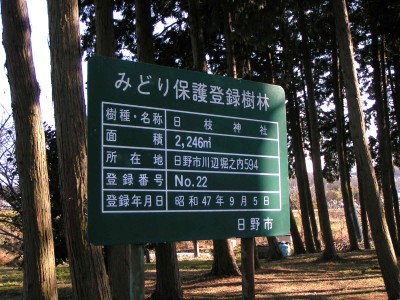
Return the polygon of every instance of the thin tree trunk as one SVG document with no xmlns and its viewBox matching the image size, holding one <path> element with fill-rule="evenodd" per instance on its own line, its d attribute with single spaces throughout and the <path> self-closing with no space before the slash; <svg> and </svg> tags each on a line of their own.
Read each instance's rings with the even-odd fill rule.
<svg viewBox="0 0 400 300">
<path fill-rule="evenodd" d="M 301 173 L 304 178 L 301 178 L 304 186 L 303 193 L 304 191 L 304 199 L 307 203 L 307 208 L 309 217 L 309 221 L 311 225 L 316 252 L 321 252 L 321 242 L 319 239 L 319 231 L 316 219 L 314 205 L 312 197 L 311 192 L 308 173 L 306 165 L 306 160 L 305 155 L 303 151 L 304 146 L 302 145 L 300 154 L 301 158 L 300 162 L 301 164 Z M 296 97 L 292 96 L 294 100 L 295 111 L 295 115 L 300 116 L 300 113 L 298 101 L 296 101 Z M 300 124 L 300 118 L 298 117 L 298 121 L 299 131 L 301 135 L 303 131 Z"/>
<path fill-rule="evenodd" d="M 22 205 L 24 258 L 23 299 L 58 299 L 53 238 L 48 174 L 45 145 L 45 138 L 39 102 L 40 89 L 36 79 L 31 46 L 31 32 L 26 0 L 3 0 L 1 5 L 3 28 L 3 41 L 7 59 L 6 63 L 10 88 L 16 135 L 16 157 L 22 195 Z"/>
<path fill-rule="evenodd" d="M 372 47 L 373 69 L 375 101 L 375 107 L 377 114 L 377 138 L 379 142 L 380 159 L 381 179 L 382 192 L 383 194 L 386 220 L 391 238 L 393 246 L 397 255 L 400 255 L 400 246 L 398 238 L 393 208 L 392 181 L 390 168 L 393 168 L 392 164 L 391 153 L 390 135 L 389 128 L 388 119 L 386 115 L 388 107 L 385 104 L 382 88 L 383 83 L 382 79 L 380 59 L 378 34 L 375 22 L 373 20 L 371 26 Z"/>
<path fill-rule="evenodd" d="M 205 55 L 204 36 L 203 20 L 205 16 L 201 15 L 202 9 L 200 0 L 189 0 L 189 15 L 190 33 L 192 50 L 194 69 L 201 72 L 207 72 L 207 64 Z M 240 275 L 239 267 L 237 265 L 233 252 L 232 247 L 228 239 L 224 241 L 215 240 L 213 241 L 214 249 L 213 264 L 211 274 L 218 276 L 225 276 Z"/>
<path fill-rule="evenodd" d="M 293 150 L 295 155 L 295 169 L 296 177 L 298 185 L 301 214 L 302 223 L 304 234 L 306 248 L 309 253 L 315 253 L 316 251 L 313 239 L 313 233 L 311 228 L 309 211 L 307 197 L 311 197 L 309 186 L 308 176 L 305 162 L 305 158 L 302 146 L 301 135 L 301 130 L 299 124 L 298 118 L 294 110 L 294 106 L 292 93 L 289 92 L 287 97 L 288 99 L 288 108 L 290 120 L 291 133 L 293 146 Z"/>
<path fill-rule="evenodd" d="M 359 166 L 356 162 L 357 172 L 358 187 L 359 193 L 359 198 L 361 214 L 362 230 L 363 234 L 364 248 L 367 249 L 371 249 L 370 239 L 369 237 L 368 222 L 367 213 L 365 205 L 364 187 L 364 183 L 362 178 L 361 175 L 362 172 L 360 167 Z"/>
<path fill-rule="evenodd" d="M 233 27 L 232 22 L 232 11 L 230 5 L 231 4 L 230 0 L 225 0 L 222 5 L 224 10 L 224 28 L 225 42 L 227 62 L 227 73 L 228 77 L 230 77 L 237 78 L 236 61 L 236 57 L 234 51 L 234 44 L 232 36 Z"/>
<path fill-rule="evenodd" d="M 111 293 L 102 253 L 101 247 L 96 247 L 90 244 L 87 239 L 87 155 L 85 113 L 82 78 L 79 24 L 79 9 L 77 0 L 66 1 L 48 0 L 48 9 L 50 40 L 51 66 L 51 77 L 53 92 L 58 153 L 59 157 L 60 183 L 65 233 L 74 295 L 75 299 L 111 299 Z"/>
<path fill-rule="evenodd" d="M 195 258 L 199 257 L 200 253 L 199 252 L 199 244 L 197 240 L 193 240 L 192 243 L 193 241 L 193 245 L 194 251 L 193 249 L 194 256 Z"/>
<path fill-rule="evenodd" d="M 203 72 L 207 72 L 207 64 L 205 59 L 204 42 L 204 31 L 203 26 L 204 22 L 204 16 L 201 15 L 201 3 L 197 0 L 188 0 L 188 6 L 189 10 L 188 12 L 190 28 L 190 35 L 192 48 L 193 62 L 193 69 L 199 71 Z"/>
<path fill-rule="evenodd" d="M 306 198 L 308 213 L 310 216 L 311 227 L 313 232 L 313 236 L 316 249 L 317 253 L 322 251 L 321 243 L 319 239 L 319 231 L 315 215 L 314 203 L 311 194 L 311 190 L 309 189 L 305 191 L 309 194 Z M 305 117 L 307 124 L 310 124 L 310 119 L 309 115 L 310 115 L 308 107 L 308 101 L 304 102 L 306 116 Z M 305 77 L 303 73 L 303 68 L 301 68 L 300 71 L 302 75 L 302 79 L 301 81 L 302 85 L 302 89 L 305 96 L 306 94 Z M 299 105 L 298 101 L 295 102 L 296 115 L 300 116 L 300 112 Z M 308 140 L 311 141 L 311 134 L 309 129 L 308 132 Z M 318 199 L 316 199 L 317 205 L 318 208 Z M 313 179 L 314 181 L 314 173 L 312 173 Z M 292 97 L 295 99 L 297 97 Z M 309 179 L 306 180 L 309 182 Z M 300 125 L 300 118 L 299 123 Z M 314 170 L 314 163 L 313 168 Z M 308 170 L 307 175 L 308 177 Z M 304 163 L 305 166 L 305 160 Z"/>
<path fill-rule="evenodd" d="M 160 243 L 156 245 L 156 269 L 157 273 L 156 280 L 156 288 L 152 295 L 152 299 L 182 299 L 183 295 L 179 270 L 175 243 Z M 149 63 L 154 63 L 153 29 L 153 25 L 151 19 L 151 6 L 149 0 L 135 0 L 136 18 L 137 57 L 139 61 Z"/>
<path fill-rule="evenodd" d="M 305 21 L 303 5 L 301 0 L 298 1 L 300 8 L 300 27 L 302 38 L 303 62 L 307 88 L 307 98 L 309 117 L 309 128 L 311 140 L 311 154 L 313 165 L 313 173 L 316 197 L 317 202 L 320 226 L 325 247 L 323 253 L 323 258 L 329 260 L 338 258 L 334 243 L 330 222 L 329 212 L 328 209 L 323 178 L 321 162 L 320 143 L 320 136 L 318 127 L 317 114 L 314 92 L 314 87 L 311 64 L 310 51 L 308 44 L 308 34 L 307 36 Z"/>
<path fill-rule="evenodd" d="M 386 70 L 387 66 L 386 61 L 386 40 L 383 35 L 380 45 L 380 51 L 381 73 L 381 80 L 382 84 L 384 116 L 385 122 L 388 126 L 387 131 L 388 145 L 390 157 L 390 165 L 388 174 L 390 181 L 392 192 L 392 200 L 394 207 L 394 213 L 395 221 L 397 229 L 397 235 L 398 241 L 400 244 L 400 215 L 399 202 L 397 190 L 395 182 L 394 167 L 393 168 L 392 156 L 391 133 L 390 134 L 389 106 L 387 86 L 386 82 L 388 81 L 386 74 Z"/>
<path fill-rule="evenodd" d="M 336 135 L 337 141 L 336 146 L 338 157 L 341 191 L 343 200 L 345 217 L 350 244 L 350 251 L 360 250 L 359 249 L 356 233 L 356 229 L 357 223 L 355 218 L 358 218 L 354 213 L 355 210 L 351 192 L 349 173 L 347 165 L 345 130 L 344 108 L 343 97 L 342 98 L 339 70 L 339 63 L 337 49 L 336 38 L 334 32 L 334 25 L 333 27 L 332 50 L 332 71 L 335 109 L 337 134 Z"/>
<path fill-rule="evenodd" d="M 396 54 L 394 54 L 392 59 L 393 63 L 394 74 L 393 78 L 392 89 L 393 100 L 394 110 L 396 119 L 397 131 L 400 139 L 400 55 Z"/>
<path fill-rule="evenodd" d="M 400 279 L 396 256 L 390 240 L 387 226 L 384 218 L 380 201 L 378 185 L 372 163 L 365 132 L 365 124 L 361 102 L 361 99 L 354 59 L 353 48 L 348 17 L 345 0 L 333 0 L 333 7 L 341 64 L 348 105 L 351 132 L 353 140 L 355 153 L 360 172 L 357 176 L 362 176 L 365 188 L 364 190 L 365 202 L 378 259 L 389 299 L 400 299 Z"/>
<path fill-rule="evenodd" d="M 290 229 L 291 235 L 293 240 L 294 254 L 301 254 L 306 253 L 306 250 L 301 239 L 301 236 L 297 226 L 296 221 L 293 214 L 292 208 L 290 208 Z"/>
<path fill-rule="evenodd" d="M 107 267 L 113 299 L 128 299 L 130 291 L 130 277 L 129 262 L 131 255 L 131 253 L 128 245 L 119 245 L 115 246 L 105 246 L 105 252 Z M 96 35 L 96 54 L 99 55 L 113 57 L 115 56 L 115 42 L 113 20 L 113 0 L 95 0 L 95 13 Z"/>
<path fill-rule="evenodd" d="M 261 268 L 261 265 L 259 257 L 257 245 L 256 238 L 253 238 L 254 248 L 254 266 L 255 270 L 257 270 Z"/>
<path fill-rule="evenodd" d="M 290 46 L 290 37 L 285 19 L 283 18 L 281 30 L 283 53 L 283 61 L 286 69 L 285 78 L 288 102 L 287 105 L 289 120 L 290 135 L 292 139 L 292 145 L 295 158 L 295 164 L 294 164 L 297 183 L 298 187 L 301 213 L 301 218 L 304 235 L 306 250 L 311 253 L 315 253 L 316 251 L 313 236 L 310 211 L 314 212 L 313 207 L 309 208 L 309 203 L 312 203 L 310 188 L 307 171 L 305 157 L 303 150 L 302 132 L 295 98 L 296 92 L 293 86 L 293 53 Z M 316 231 L 315 236 L 318 242 L 318 231 Z"/>
</svg>

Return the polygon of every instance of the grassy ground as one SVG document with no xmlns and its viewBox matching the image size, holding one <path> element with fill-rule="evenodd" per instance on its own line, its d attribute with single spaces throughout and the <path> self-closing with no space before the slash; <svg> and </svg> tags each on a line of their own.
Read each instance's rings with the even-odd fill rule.
<svg viewBox="0 0 400 300">
<path fill-rule="evenodd" d="M 342 260 L 335 262 L 324 262 L 319 260 L 319 254 L 295 256 L 279 261 L 268 262 L 261 260 L 262 266 L 256 273 L 255 279 L 256 283 L 256 298 L 261 299 L 387 299 L 376 256 L 374 250 L 350 253 L 340 253 Z M 180 271 L 185 299 L 241 299 L 241 277 L 234 277 L 221 279 L 206 275 L 211 268 L 211 260 L 197 259 L 187 259 L 179 262 Z M 22 271 L 18 268 L 0 267 L 0 299 L 22 299 Z M 72 299 L 68 267 L 62 266 L 57 268 L 57 274 L 60 299 Z M 146 264 L 145 281 L 146 297 L 155 289 L 155 263 Z"/>
</svg>

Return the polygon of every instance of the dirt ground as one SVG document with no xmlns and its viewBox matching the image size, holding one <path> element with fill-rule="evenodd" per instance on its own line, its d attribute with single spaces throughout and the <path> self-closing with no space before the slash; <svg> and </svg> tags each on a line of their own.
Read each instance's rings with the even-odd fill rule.
<svg viewBox="0 0 400 300">
<path fill-rule="evenodd" d="M 256 299 L 387 299 L 385 289 L 376 257 L 375 251 L 366 251 L 340 254 L 341 260 L 336 262 L 325 262 L 320 260 L 320 254 L 311 254 L 290 257 L 280 261 L 267 262 L 262 260 L 262 267 L 256 271 L 255 281 Z M 181 262 L 181 275 L 185 299 L 241 299 L 241 277 L 234 277 L 219 279 L 207 275 L 206 264 L 198 270 L 186 266 L 187 262 Z M 150 296 L 155 287 L 155 273 L 154 269 L 146 272 L 146 296 Z M 194 260 L 191 265 L 197 266 Z"/>
<path fill-rule="evenodd" d="M 380 270 L 374 250 L 365 250 L 358 252 L 340 252 L 341 261 L 325 262 L 320 260 L 321 254 L 311 254 L 292 256 L 280 261 L 266 261 L 261 258 L 261 268 L 256 271 L 255 279 L 256 299 L 377 299 L 387 299 L 385 289 Z M 241 299 L 241 277 L 217 278 L 208 275 L 211 269 L 212 258 L 192 259 L 186 257 L 180 259 L 179 264 L 184 299 Z M 0 299 L 22 299 L 22 270 L 7 251 L 0 251 Z M 331 220 L 336 246 L 339 251 L 345 250 L 348 242 L 346 229 L 342 211 L 331 211 Z M 73 299 L 68 265 L 57 267 L 59 294 L 59 299 Z M 156 270 L 154 262 L 145 265 L 145 294 L 148 298 L 155 289 Z M 178 252 L 189 252 L 193 251 L 191 242 L 180 242 L 178 246 Z M 212 241 L 202 241 L 200 249 L 204 252 L 211 253 Z M 265 238 L 258 238 L 258 244 L 267 243 Z M 238 244 L 235 251 L 240 254 L 240 248 Z M 240 244 L 240 238 L 236 241 Z"/>
<path fill-rule="evenodd" d="M 341 260 L 334 262 L 325 262 L 320 260 L 321 254 L 311 254 L 294 256 L 278 261 L 269 261 L 261 260 L 261 268 L 256 271 L 255 279 L 256 299 L 364 299 L 387 299 L 384 286 L 375 252 L 371 250 L 365 250 L 360 252 L 340 253 Z M 212 259 L 190 259 L 186 258 L 179 261 L 180 272 L 185 299 L 241 299 L 241 277 L 217 278 L 207 275 L 211 269 Z M 2 266 L 0 270 L 0 299 L 22 299 L 22 268 Z M 57 273 L 59 292 L 59 299 L 73 299 L 68 265 L 57 267 Z M 155 289 L 155 280 L 156 276 L 155 263 L 145 264 L 145 294 L 148 298 Z"/>
</svg>

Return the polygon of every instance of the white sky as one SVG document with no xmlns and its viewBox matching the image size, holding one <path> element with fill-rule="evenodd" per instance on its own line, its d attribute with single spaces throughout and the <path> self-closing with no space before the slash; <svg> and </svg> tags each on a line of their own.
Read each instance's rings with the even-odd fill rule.
<svg viewBox="0 0 400 300">
<path fill-rule="evenodd" d="M 28 6 L 28 10 L 31 26 L 32 36 L 31 34 L 34 61 L 36 74 L 36 78 L 40 86 L 41 91 L 40 98 L 40 103 L 42 111 L 42 117 L 45 122 L 51 125 L 54 125 L 54 113 L 52 99 L 51 83 L 50 64 L 50 55 L 48 43 L 49 38 L 48 33 L 47 2 L 46 0 L 27 0 Z M 7 71 L 5 67 L 5 54 L 3 44 L 1 44 L 0 51 L 0 94 L 1 92 L 0 104 L 4 107 L 0 107 L 1 114 L 7 113 L 11 113 L 11 102 L 8 79 L 6 75 Z M 2 38 L 3 27 L 0 19 L 1 42 Z M 84 80 L 86 80 L 86 64 L 84 64 Z"/>
</svg>

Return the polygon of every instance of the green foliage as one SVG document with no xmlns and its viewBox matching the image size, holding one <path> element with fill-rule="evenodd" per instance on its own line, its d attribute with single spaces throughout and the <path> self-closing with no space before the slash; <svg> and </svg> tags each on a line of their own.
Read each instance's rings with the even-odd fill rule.
<svg viewBox="0 0 400 300">
<path fill-rule="evenodd" d="M 51 211 L 55 252 L 56 264 L 61 263 L 68 260 L 68 256 L 66 247 L 66 243 L 64 233 L 62 213 L 62 207 L 59 184 L 58 165 L 58 158 L 56 136 L 56 130 L 46 124 L 44 126 L 46 145 L 46 151 L 48 171 L 50 195 L 51 207 Z"/>
<path fill-rule="evenodd" d="M 232 41 L 236 59 L 238 77 L 283 85 L 287 93 L 289 85 L 296 100 L 304 137 L 304 149 L 309 151 L 309 141 L 306 102 L 308 92 L 304 80 L 304 67 L 301 61 L 302 51 L 301 44 L 302 38 L 299 27 L 299 1 L 277 1 L 265 0 L 259 1 L 229 0 L 219 1 L 205 0 L 200 2 L 199 14 L 203 25 L 205 46 L 209 73 L 227 75 L 226 42 L 224 27 L 224 18 L 229 11 L 232 16 Z M 348 3 L 356 59 L 359 65 L 359 73 L 362 93 L 374 101 L 374 92 L 372 86 L 372 69 L 370 23 L 372 18 L 378 25 L 379 33 L 385 40 L 387 47 L 387 74 L 390 70 L 391 80 L 387 91 L 390 107 L 390 118 L 395 163 L 400 166 L 400 124 L 397 124 L 394 107 L 396 82 L 400 85 L 400 70 L 395 70 L 393 66 L 400 56 L 399 50 L 400 40 L 400 6 L 396 0 L 353 0 Z M 324 161 L 324 176 L 329 182 L 338 178 L 338 163 L 336 149 L 336 129 L 333 97 L 332 58 L 331 45 L 335 35 L 332 15 L 331 0 L 302 1 L 305 11 L 305 19 L 312 61 L 312 67 L 321 137 L 320 146 Z M 156 64 L 180 68 L 192 68 L 193 64 L 188 17 L 188 1 L 169 1 L 153 0 L 152 5 L 152 15 L 156 32 L 154 37 Z M 117 57 L 136 60 L 135 13 L 134 0 L 126 1 L 119 0 L 114 2 L 115 32 L 117 43 Z M 93 0 L 82 0 L 81 5 L 81 21 L 87 26 L 81 40 L 87 58 L 95 54 L 95 32 Z M 355 158 L 352 149 L 352 143 L 346 116 L 345 127 L 345 134 L 348 169 L 354 168 Z M 364 97 L 367 128 L 373 128 L 376 117 L 373 102 Z M 290 71 L 283 60 L 283 51 L 291 51 L 293 59 Z M 378 147 L 372 144 L 371 149 L 375 160 L 378 156 Z M 290 151 L 290 169 L 293 170 L 293 152 Z M 294 74 L 288 83 L 287 78 L 288 72 Z"/>
</svg>

